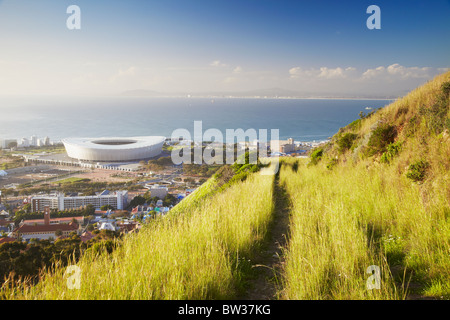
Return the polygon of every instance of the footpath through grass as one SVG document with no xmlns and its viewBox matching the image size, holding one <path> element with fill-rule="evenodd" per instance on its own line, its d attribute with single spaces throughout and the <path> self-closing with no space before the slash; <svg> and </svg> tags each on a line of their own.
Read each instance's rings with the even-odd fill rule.
<svg viewBox="0 0 450 320">
<path fill-rule="evenodd" d="M 282 290 L 282 278 L 284 258 L 283 256 L 284 250 L 288 242 L 289 224 L 289 199 L 285 189 L 279 182 L 279 172 L 278 170 L 273 186 L 273 211 L 271 220 L 265 237 L 251 261 L 253 273 L 251 273 L 247 282 L 247 289 L 240 299 L 247 300 L 267 300 L 278 299 L 279 292 Z"/>
</svg>

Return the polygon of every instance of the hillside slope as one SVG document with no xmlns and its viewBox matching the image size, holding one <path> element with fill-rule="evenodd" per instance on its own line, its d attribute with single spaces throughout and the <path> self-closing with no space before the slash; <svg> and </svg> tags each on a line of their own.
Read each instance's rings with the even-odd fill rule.
<svg viewBox="0 0 450 320">
<path fill-rule="evenodd" d="M 450 73 L 447 72 L 386 107 L 355 121 L 339 131 L 326 146 L 311 153 L 311 162 L 305 163 L 290 159 L 285 159 L 280 178 L 290 196 L 292 204 L 291 239 L 286 251 L 286 262 L 283 297 L 289 299 L 395 299 L 450 298 L 450 141 L 449 137 L 450 121 Z M 369 276 L 366 272 L 370 266 L 378 266 L 381 284 L 378 290 L 368 290 L 366 286 Z"/>
</svg>

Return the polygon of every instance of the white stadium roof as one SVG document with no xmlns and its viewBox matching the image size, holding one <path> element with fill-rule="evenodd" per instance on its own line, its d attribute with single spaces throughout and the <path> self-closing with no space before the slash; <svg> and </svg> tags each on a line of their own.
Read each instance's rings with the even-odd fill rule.
<svg viewBox="0 0 450 320">
<path fill-rule="evenodd" d="M 162 147 L 166 138 L 162 136 L 141 136 L 139 137 L 118 137 L 96 138 L 75 138 L 63 139 L 62 141 L 69 157 L 81 160 L 96 161 L 128 161 L 152 158 L 158 155 L 162 152 Z"/>
</svg>

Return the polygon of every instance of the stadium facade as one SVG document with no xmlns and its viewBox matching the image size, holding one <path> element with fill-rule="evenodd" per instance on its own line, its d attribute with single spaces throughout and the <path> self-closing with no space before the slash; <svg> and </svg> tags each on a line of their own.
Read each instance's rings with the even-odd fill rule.
<svg viewBox="0 0 450 320">
<path fill-rule="evenodd" d="M 70 158 L 87 161 L 112 162 L 131 161 L 147 159 L 157 156 L 162 152 L 162 147 L 166 138 L 162 136 L 142 136 L 140 137 L 131 137 L 127 138 L 119 137 L 97 138 L 71 138 L 62 140 L 67 153 Z"/>
</svg>

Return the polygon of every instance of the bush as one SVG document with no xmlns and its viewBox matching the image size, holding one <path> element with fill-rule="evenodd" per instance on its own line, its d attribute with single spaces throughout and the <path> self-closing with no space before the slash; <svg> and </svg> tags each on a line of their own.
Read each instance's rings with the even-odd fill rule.
<svg viewBox="0 0 450 320">
<path fill-rule="evenodd" d="M 310 156 L 311 159 L 310 164 L 314 165 L 318 163 L 321 159 L 323 155 L 323 148 L 318 148 L 314 149 Z"/>
<path fill-rule="evenodd" d="M 397 131 L 395 126 L 386 123 L 380 125 L 373 131 L 371 136 L 368 142 L 367 155 L 371 156 L 385 152 L 387 145 L 394 142 L 394 140 L 397 135 Z"/>
<path fill-rule="evenodd" d="M 361 119 L 358 119 L 354 121 L 347 126 L 348 128 L 352 130 L 356 130 L 360 128 L 361 126 Z"/>
<path fill-rule="evenodd" d="M 384 163 L 390 163 L 394 157 L 398 155 L 401 148 L 402 144 L 401 142 L 396 142 L 388 145 L 387 148 L 386 152 L 383 153 L 381 157 L 381 162 Z"/>
<path fill-rule="evenodd" d="M 406 173 L 407 178 L 408 178 L 416 182 L 420 182 L 424 180 L 426 173 L 426 172 L 429 167 L 429 163 L 425 160 L 418 160 L 409 166 L 407 174 Z"/>
<path fill-rule="evenodd" d="M 349 149 L 351 149 L 352 146 L 354 141 L 358 136 L 357 134 L 352 133 L 348 132 L 350 133 L 345 133 L 345 134 L 338 138 L 337 143 L 339 150 L 342 153 Z"/>
</svg>

